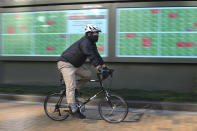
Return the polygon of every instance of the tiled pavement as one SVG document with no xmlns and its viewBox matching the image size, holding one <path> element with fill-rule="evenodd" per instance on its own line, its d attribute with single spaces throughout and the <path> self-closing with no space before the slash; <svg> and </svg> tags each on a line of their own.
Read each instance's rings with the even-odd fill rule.
<svg viewBox="0 0 197 131">
<path fill-rule="evenodd" d="M 82 120 L 70 117 L 66 120 L 60 122 L 54 121 L 50 119 L 45 115 L 42 104 L 35 103 L 29 102 L 21 103 L 23 102 L 4 101 L 0 101 L 0 131 L 197 131 L 197 113 L 193 112 L 189 112 L 157 111 L 153 111 L 137 110 L 138 112 L 145 113 L 140 117 L 139 121 L 131 122 L 123 122 L 116 124 L 111 124 L 106 122 L 102 120 L 90 119 L 86 119 Z"/>
</svg>

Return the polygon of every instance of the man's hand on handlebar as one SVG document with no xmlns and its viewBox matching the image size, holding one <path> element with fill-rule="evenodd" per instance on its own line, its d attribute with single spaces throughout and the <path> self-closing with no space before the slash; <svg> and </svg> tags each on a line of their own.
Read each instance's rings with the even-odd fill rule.
<svg viewBox="0 0 197 131">
<path fill-rule="evenodd" d="M 112 75 L 112 70 L 110 69 L 105 66 L 104 67 L 100 66 L 98 69 L 98 72 L 102 73 L 103 80 L 104 79 L 105 79 L 110 75 Z"/>
</svg>

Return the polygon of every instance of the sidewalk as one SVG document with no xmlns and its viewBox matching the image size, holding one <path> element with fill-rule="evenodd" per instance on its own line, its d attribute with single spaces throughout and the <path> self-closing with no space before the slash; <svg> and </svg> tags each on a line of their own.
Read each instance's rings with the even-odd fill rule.
<svg viewBox="0 0 197 131">
<path fill-rule="evenodd" d="M 71 117 L 63 121 L 54 121 L 48 118 L 44 112 L 42 103 L 36 102 L 26 102 L 14 101 L 0 100 L 0 117 L 1 115 L 0 124 L 0 130 L 3 131 L 55 131 L 53 130 L 60 131 L 197 131 L 197 113 L 193 112 L 173 111 L 159 111 L 153 110 L 148 112 L 140 109 L 135 110 L 142 113 L 144 114 L 136 121 L 123 122 L 115 124 L 108 123 L 103 120 L 95 119 L 96 118 L 79 119 Z M 95 114 L 89 110 L 85 110 L 87 114 Z M 132 108 L 129 113 L 135 113 Z"/>
<path fill-rule="evenodd" d="M 145 101 L 138 101 L 126 100 L 129 106 L 129 108 L 138 108 L 155 109 L 164 110 L 181 111 L 197 111 L 197 103 L 181 103 L 167 102 L 163 102 Z M 27 95 L 9 94 L 0 94 L 0 100 L 11 100 L 22 101 L 39 102 L 43 103 L 45 98 L 45 96 Z M 94 100 L 88 103 L 88 105 L 93 105 L 97 104 L 99 100 L 97 99 Z"/>
</svg>

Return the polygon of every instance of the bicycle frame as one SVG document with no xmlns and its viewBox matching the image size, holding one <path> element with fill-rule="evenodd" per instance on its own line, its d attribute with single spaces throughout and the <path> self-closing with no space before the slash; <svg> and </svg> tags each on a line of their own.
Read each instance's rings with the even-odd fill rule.
<svg viewBox="0 0 197 131">
<path fill-rule="evenodd" d="M 101 77 L 102 73 L 97 73 L 97 78 L 99 79 L 95 80 L 89 80 L 89 82 L 99 82 L 100 84 L 101 90 L 91 97 L 86 100 L 86 101 L 81 104 L 85 105 L 86 104 L 95 98 L 100 94 L 104 92 L 105 92 L 107 96 L 109 96 L 109 92 L 108 94 L 107 89 L 106 91 L 103 85 L 103 81 L 102 83 L 103 79 Z"/>
</svg>

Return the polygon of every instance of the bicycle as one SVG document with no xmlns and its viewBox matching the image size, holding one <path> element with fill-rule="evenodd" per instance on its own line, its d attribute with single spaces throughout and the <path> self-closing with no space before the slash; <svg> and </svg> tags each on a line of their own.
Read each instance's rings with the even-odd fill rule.
<svg viewBox="0 0 197 131">
<path fill-rule="evenodd" d="M 121 97 L 117 95 L 111 94 L 104 88 L 103 81 L 108 78 L 105 78 L 103 77 L 103 73 L 97 73 L 97 77 L 98 79 L 94 80 L 96 79 L 89 80 L 89 82 L 99 82 L 101 90 L 91 97 L 85 100 L 85 102 L 81 102 L 78 98 L 80 96 L 76 94 L 76 102 L 78 103 L 78 107 L 82 113 L 83 112 L 85 111 L 85 105 L 92 100 L 102 93 L 104 93 L 104 98 L 99 102 L 98 106 L 98 110 L 101 117 L 103 119 L 108 122 L 113 123 L 117 123 L 123 121 L 126 117 L 128 113 L 128 106 L 125 100 Z M 44 105 L 44 109 L 47 116 L 53 120 L 57 121 L 61 121 L 67 119 L 71 113 L 70 114 L 71 111 L 69 106 L 66 101 L 66 89 L 64 86 L 64 89 L 60 90 L 60 92 L 53 93 L 49 95 L 45 98 Z M 111 76 L 111 78 L 112 78 L 114 70 L 110 69 L 108 73 L 109 74 L 108 77 Z"/>
</svg>

